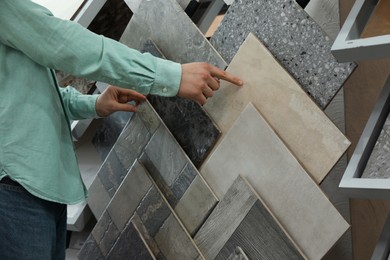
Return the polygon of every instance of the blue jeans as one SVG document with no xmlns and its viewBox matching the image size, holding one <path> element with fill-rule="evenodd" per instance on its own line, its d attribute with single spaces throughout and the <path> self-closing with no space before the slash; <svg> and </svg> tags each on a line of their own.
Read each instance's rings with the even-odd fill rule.
<svg viewBox="0 0 390 260">
<path fill-rule="evenodd" d="M 34 260 L 50 260 L 48 259 L 58 260 L 65 259 L 66 235 L 66 222 L 67 218 L 66 209 L 66 205 L 51 202 L 40 199 L 32 195 L 20 186 L 16 186 L 9 184 L 0 183 L 0 259 L 9 260 L 25 260 L 29 259 Z"/>
</svg>

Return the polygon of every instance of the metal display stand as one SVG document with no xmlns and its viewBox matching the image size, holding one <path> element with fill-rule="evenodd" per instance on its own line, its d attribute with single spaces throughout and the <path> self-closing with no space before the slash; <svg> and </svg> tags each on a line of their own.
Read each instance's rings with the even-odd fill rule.
<svg viewBox="0 0 390 260">
<path fill-rule="evenodd" d="M 366 38 L 361 38 L 360 36 L 371 15 L 373 12 L 378 0 L 356 0 L 356 1 L 340 31 L 331 49 L 331 51 L 335 58 L 340 62 L 346 62 L 371 59 L 390 57 L 390 35 L 385 35 Z"/>
<path fill-rule="evenodd" d="M 390 179 L 377 179 L 361 178 L 362 175 L 372 151 L 379 136 L 383 126 L 390 111 L 390 75 L 386 82 L 366 125 L 348 165 L 340 183 L 339 187 L 345 191 L 350 197 L 354 198 L 377 199 L 390 199 Z"/>
</svg>

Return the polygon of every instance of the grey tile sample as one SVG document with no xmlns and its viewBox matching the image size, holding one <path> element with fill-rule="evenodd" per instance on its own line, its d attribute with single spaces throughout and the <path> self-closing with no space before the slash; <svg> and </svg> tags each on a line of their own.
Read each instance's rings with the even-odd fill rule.
<svg viewBox="0 0 390 260">
<path fill-rule="evenodd" d="M 107 117 L 100 119 L 102 121 L 93 138 L 92 142 L 96 148 L 102 160 L 105 160 L 108 154 L 117 140 L 120 134 L 131 117 L 133 113 L 125 112 L 116 112 Z"/>
<path fill-rule="evenodd" d="M 156 259 L 149 250 L 147 246 L 138 232 L 134 226 L 132 222 L 129 222 L 123 231 L 108 255 L 106 259 L 111 259 L 115 260 L 120 259 L 131 259 L 137 260 L 135 259 L 143 260 Z"/>
<path fill-rule="evenodd" d="M 249 259 L 246 255 L 244 251 L 239 247 L 236 247 L 234 250 L 227 259 L 228 260 L 249 260 Z"/>
<path fill-rule="evenodd" d="M 193 101 L 179 97 L 162 97 L 154 95 L 148 95 L 148 99 L 165 124 L 194 164 L 195 166 L 199 168 L 210 151 L 213 147 L 220 136 L 221 132 L 209 117 L 203 109 L 203 108 Z M 159 58 L 165 58 L 161 51 L 159 49 L 149 38 L 144 44 L 140 52 L 147 52 Z"/>
<path fill-rule="evenodd" d="M 85 260 L 99 260 L 104 259 L 103 255 L 102 255 L 100 250 L 96 242 L 92 236 L 90 235 L 83 245 L 79 252 L 78 257 L 78 259 Z"/>
<path fill-rule="evenodd" d="M 103 256 L 106 257 L 111 248 L 114 244 L 120 232 L 114 223 L 111 217 L 107 211 L 105 211 L 93 229 L 91 233 L 91 234 L 99 248 Z"/>
<path fill-rule="evenodd" d="M 383 178 L 390 178 L 390 117 L 388 116 L 385 122 L 377 140 L 371 154 L 369 158 L 365 169 L 361 177 L 364 178 L 374 178 L 378 179 Z"/>
<path fill-rule="evenodd" d="M 355 67 L 355 63 L 338 63 L 330 52 L 332 41 L 295 1 L 283 0 L 268 1 L 264 0 L 253 1 L 249 0 L 236 0 L 229 8 L 223 20 L 210 41 L 229 64 L 250 31 L 256 35 L 284 67 L 300 84 L 305 91 L 311 96 L 323 110 L 336 94 Z"/>
<path fill-rule="evenodd" d="M 144 154 L 140 158 L 140 160 L 150 174 L 165 197 L 178 215 L 190 234 L 192 234 L 198 229 L 217 202 L 217 199 L 213 193 L 189 159 L 164 124 L 161 124 L 144 150 Z"/>
<path fill-rule="evenodd" d="M 238 176 L 226 193 L 224 197 L 201 228 L 195 237 L 195 241 L 207 259 L 227 259 L 236 248 L 239 245 L 250 259 L 303 259 L 300 252 L 290 240 L 278 223 L 271 214 L 268 209 L 246 181 L 240 176 Z"/>
<path fill-rule="evenodd" d="M 227 259 L 232 251 L 238 244 L 245 252 L 249 259 L 267 259 L 274 260 L 278 259 L 282 260 L 287 259 L 304 259 L 304 258 L 276 222 L 269 212 L 258 199 L 251 209 L 224 246 L 215 259 Z"/>
<path fill-rule="evenodd" d="M 152 1 L 142 1 L 137 12 L 133 16 L 128 26 L 125 30 L 120 40 L 121 42 L 130 47 L 140 50 L 143 48 L 143 44 L 147 39 L 151 39 L 160 49 L 167 59 L 182 63 L 194 62 L 197 61 L 208 62 L 220 68 L 224 69 L 227 65 L 220 55 L 212 46 L 175 0 L 156 0 Z"/>
</svg>

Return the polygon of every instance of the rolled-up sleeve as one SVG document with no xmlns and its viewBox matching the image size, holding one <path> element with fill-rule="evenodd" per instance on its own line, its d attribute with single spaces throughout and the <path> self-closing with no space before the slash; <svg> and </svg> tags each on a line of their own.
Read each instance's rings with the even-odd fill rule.
<svg viewBox="0 0 390 260">
<path fill-rule="evenodd" d="M 130 88 L 144 94 L 154 94 L 164 96 L 173 96 L 177 94 L 181 79 L 181 65 L 171 61 L 156 58 L 149 54 L 143 54 L 116 41 L 93 33 L 74 22 L 62 20 L 53 16 L 47 9 L 28 0 L 14 0 L 10 1 L 0 0 L 0 41 L 12 48 L 17 49 L 36 62 L 46 67 L 63 71 L 73 75 L 104 82 L 126 88 Z"/>
</svg>

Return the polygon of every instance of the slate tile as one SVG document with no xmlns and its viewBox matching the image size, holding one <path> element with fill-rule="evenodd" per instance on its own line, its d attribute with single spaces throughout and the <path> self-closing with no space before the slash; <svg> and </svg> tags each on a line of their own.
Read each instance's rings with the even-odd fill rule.
<svg viewBox="0 0 390 260">
<path fill-rule="evenodd" d="M 90 235 L 84 244 L 80 251 L 78 255 L 78 259 L 85 260 L 103 260 L 104 258 L 100 251 L 100 250 L 96 242 L 92 236 Z"/>
<path fill-rule="evenodd" d="M 93 229 L 91 233 L 91 234 L 95 240 L 103 256 L 106 257 L 111 248 L 114 244 L 118 237 L 120 233 L 120 232 L 113 222 L 108 212 L 106 211 L 105 211 Z"/>
</svg>

